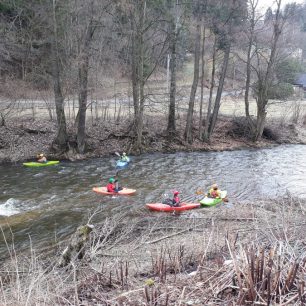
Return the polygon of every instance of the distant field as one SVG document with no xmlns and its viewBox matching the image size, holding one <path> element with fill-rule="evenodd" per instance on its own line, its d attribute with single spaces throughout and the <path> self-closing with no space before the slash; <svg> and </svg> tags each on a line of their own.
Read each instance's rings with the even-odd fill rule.
<svg viewBox="0 0 306 306">
<path fill-rule="evenodd" d="M 106 120 L 117 119 L 123 117 L 133 117 L 133 103 L 131 95 L 123 92 L 117 92 L 111 97 L 104 99 L 89 100 L 87 113 L 88 119 L 95 120 Z M 2 100 L 0 103 L 0 110 L 6 117 L 17 118 L 29 117 L 32 118 L 44 118 L 48 119 L 56 117 L 54 102 L 52 98 L 41 100 L 21 100 L 14 102 Z M 306 114 L 306 100 L 288 101 L 284 102 L 278 101 L 270 101 L 268 108 L 268 118 L 279 118 L 287 121 L 298 114 L 301 116 Z M 145 112 L 150 115 L 168 115 L 168 95 L 164 92 L 168 91 L 162 83 L 159 87 L 155 85 L 146 89 L 151 93 L 147 95 Z M 231 116 L 244 116 L 244 102 L 243 97 L 239 96 L 233 91 L 231 92 L 225 92 L 221 102 L 220 114 Z M 186 114 L 188 108 L 190 85 L 185 85 L 178 88 L 177 101 L 177 112 L 180 116 Z M 65 112 L 68 120 L 75 120 L 78 110 L 78 103 L 76 98 L 70 98 L 65 100 Z M 250 113 L 256 116 L 256 105 L 255 100 L 250 100 Z M 195 105 L 195 114 L 199 113 L 199 102 L 200 98 L 198 93 Z M 203 110 L 205 113 L 208 97 L 208 92 L 204 92 L 204 103 Z"/>
</svg>

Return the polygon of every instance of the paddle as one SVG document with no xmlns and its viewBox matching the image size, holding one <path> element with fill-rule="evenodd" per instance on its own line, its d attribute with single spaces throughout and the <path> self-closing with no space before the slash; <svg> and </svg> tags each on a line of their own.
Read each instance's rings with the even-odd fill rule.
<svg viewBox="0 0 306 306">
<path fill-rule="evenodd" d="M 184 197 L 181 199 L 181 203 L 185 203 L 198 201 L 197 200 L 193 195 L 189 195 L 189 196 Z"/>
<path fill-rule="evenodd" d="M 120 153 L 116 152 L 113 153 L 119 157 L 121 157 Z"/>
<path fill-rule="evenodd" d="M 194 193 L 197 195 L 205 194 L 203 190 L 199 189 Z"/>
</svg>

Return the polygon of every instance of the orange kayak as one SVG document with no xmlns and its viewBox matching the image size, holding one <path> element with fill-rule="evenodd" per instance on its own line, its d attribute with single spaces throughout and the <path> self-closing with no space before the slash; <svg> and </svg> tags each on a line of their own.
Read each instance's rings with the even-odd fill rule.
<svg viewBox="0 0 306 306">
<path fill-rule="evenodd" d="M 145 205 L 151 210 L 156 211 L 168 212 L 181 211 L 183 211 L 188 210 L 200 207 L 200 203 L 181 203 L 179 207 L 174 207 L 166 204 L 160 203 L 150 203 Z"/>
<path fill-rule="evenodd" d="M 92 190 L 97 193 L 104 195 L 131 195 L 135 194 L 136 190 L 134 189 L 124 188 L 118 192 L 108 192 L 106 187 L 94 187 Z"/>
</svg>

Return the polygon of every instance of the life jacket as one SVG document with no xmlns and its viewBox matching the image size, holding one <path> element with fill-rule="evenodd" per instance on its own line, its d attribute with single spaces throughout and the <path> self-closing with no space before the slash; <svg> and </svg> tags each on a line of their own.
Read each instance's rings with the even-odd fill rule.
<svg viewBox="0 0 306 306">
<path fill-rule="evenodd" d="M 47 158 L 44 156 L 42 157 L 40 157 L 37 161 L 37 162 L 42 163 L 46 163 L 47 162 Z"/>
<path fill-rule="evenodd" d="M 180 202 L 180 198 L 178 196 L 174 196 L 172 201 L 174 205 L 175 204 L 176 204 Z"/>
<path fill-rule="evenodd" d="M 209 196 L 213 198 L 219 198 L 220 196 L 220 190 L 216 189 L 218 190 L 214 190 L 212 187 L 209 191 Z"/>
<path fill-rule="evenodd" d="M 124 162 L 128 162 L 129 160 L 128 156 L 122 156 L 120 160 Z"/>
<path fill-rule="evenodd" d="M 113 183 L 108 183 L 106 187 L 107 188 L 107 192 L 115 192 L 115 184 Z"/>
</svg>

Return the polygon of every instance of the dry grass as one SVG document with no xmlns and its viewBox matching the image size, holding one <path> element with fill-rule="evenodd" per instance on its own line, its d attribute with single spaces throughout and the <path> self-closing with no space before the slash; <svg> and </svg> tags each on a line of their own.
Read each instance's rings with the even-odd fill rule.
<svg viewBox="0 0 306 306">
<path fill-rule="evenodd" d="M 73 258 L 70 264 L 63 269 L 58 266 L 60 252 L 56 250 L 48 253 L 37 254 L 32 247 L 30 254 L 17 256 L 14 249 L 10 249 L 11 257 L 1 266 L 0 289 L 0 305 L 145 305 L 149 306 L 188 305 L 302 305 L 305 301 L 305 286 L 304 282 L 306 254 L 304 233 L 306 229 L 305 212 L 305 203 L 289 197 L 283 201 L 241 204 L 237 203 L 234 210 L 223 206 L 217 208 L 197 210 L 192 217 L 175 217 L 163 214 L 144 219 L 143 216 L 135 216 L 132 220 L 123 215 L 108 219 L 102 224 L 96 226 L 86 247 L 85 257 L 81 260 Z"/>
</svg>

